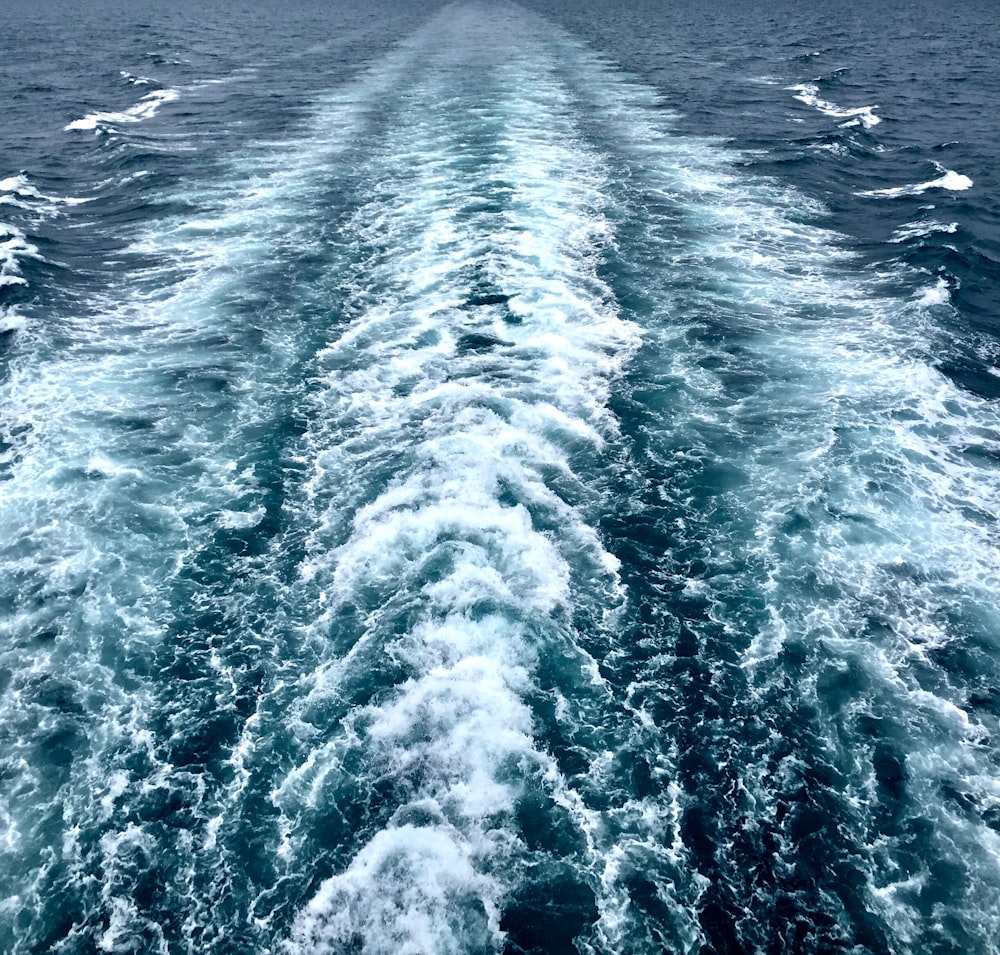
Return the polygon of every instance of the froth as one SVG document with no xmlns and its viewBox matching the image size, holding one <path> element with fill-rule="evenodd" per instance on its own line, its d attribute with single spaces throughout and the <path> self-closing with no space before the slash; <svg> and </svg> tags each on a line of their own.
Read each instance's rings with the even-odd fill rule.
<svg viewBox="0 0 1000 955">
<path fill-rule="evenodd" d="M 499 950 L 499 909 L 532 852 L 514 822 L 527 789 L 541 790 L 582 821 L 586 815 L 539 744 L 526 698 L 537 690 L 539 655 L 559 653 L 583 684 L 590 676 L 566 626 L 574 601 L 618 599 L 617 565 L 580 509 L 592 495 L 580 481 L 573 457 L 599 454 L 616 430 L 605 404 L 611 385 L 638 343 L 637 330 L 619 316 L 596 267 L 612 236 L 602 208 L 603 169 L 573 134 L 566 91 L 532 42 L 497 69 L 498 95 L 477 102 L 483 121 L 496 131 L 460 177 L 447 167 L 467 157 L 465 139 L 476 131 L 426 108 L 454 78 L 449 60 L 469 55 L 467 37 L 446 45 L 436 69 L 409 91 L 421 122 L 402 122 L 370 173 L 381 187 L 349 223 L 364 269 L 353 277 L 353 323 L 317 357 L 315 411 L 307 438 L 308 507 L 317 517 L 301 579 L 324 608 L 315 626 L 324 628 L 350 608 L 364 622 L 349 650 L 317 676 L 308 710 L 353 693 L 376 664 L 399 673 L 372 704 L 348 709 L 330 750 L 341 764 L 363 760 L 365 777 L 381 780 L 393 797 L 391 816 L 300 913 L 290 946 L 335 949 L 355 940 L 366 952 Z M 318 767 L 307 757 L 278 798 L 288 814 Z M 425 874 L 417 887 L 411 874 L 418 866 Z"/>
<path fill-rule="evenodd" d="M 814 83 L 806 83 L 790 87 L 795 94 L 794 98 L 812 107 L 825 114 L 847 120 L 840 125 L 846 127 L 860 125 L 867 129 L 874 127 L 880 123 L 881 119 L 874 111 L 879 108 L 875 105 L 852 108 L 845 108 L 819 97 L 819 87 Z"/>
<path fill-rule="evenodd" d="M 964 191 L 970 189 L 974 184 L 972 179 L 965 175 L 942 168 L 943 176 L 917 184 L 858 192 L 858 195 L 876 198 L 895 198 L 907 196 L 917 196 L 933 189 L 940 189 L 948 191 Z"/>
<path fill-rule="evenodd" d="M 433 952 L 448 955 L 499 949 L 501 940 L 496 900 L 501 891 L 498 882 L 478 871 L 472 851 L 449 828 L 405 825 L 380 831 L 358 854 L 345 872 L 328 880 L 298 918 L 291 942 L 285 948 L 292 952 L 336 951 L 346 946 L 359 946 L 365 953 L 417 955 Z"/>
<path fill-rule="evenodd" d="M 21 271 L 21 261 L 25 259 L 43 260 L 38 248 L 28 240 L 24 232 L 8 224 L 0 223 L 0 287 L 19 285 L 23 286 L 28 284 Z"/>
<path fill-rule="evenodd" d="M 63 128 L 67 131 L 86 131 L 123 124 L 131 124 L 141 122 L 154 116 L 161 106 L 179 98 L 181 92 L 176 89 L 160 89 L 145 95 L 137 104 L 126 110 L 118 112 L 107 112 L 101 111 L 88 114 L 82 118 L 71 122 Z"/>
</svg>

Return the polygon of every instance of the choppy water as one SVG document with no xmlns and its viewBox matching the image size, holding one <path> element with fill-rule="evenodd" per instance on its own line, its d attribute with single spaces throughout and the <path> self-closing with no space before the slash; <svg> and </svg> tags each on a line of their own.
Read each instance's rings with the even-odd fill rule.
<svg viewBox="0 0 1000 955">
<path fill-rule="evenodd" d="M 307 953 L 984 953 L 1000 951 L 1000 399 L 997 18 L 991 5 L 825 4 L 824 9 L 573 5 L 460 1 L 444 5 L 205 9 L 103 6 L 7 10 L 0 58 L 0 744 L 0 950 L 7 952 Z"/>
</svg>

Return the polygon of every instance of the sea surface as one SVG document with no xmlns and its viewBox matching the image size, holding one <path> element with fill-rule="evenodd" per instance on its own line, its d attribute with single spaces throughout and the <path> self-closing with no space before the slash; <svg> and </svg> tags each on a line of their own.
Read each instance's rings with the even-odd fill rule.
<svg viewBox="0 0 1000 955">
<path fill-rule="evenodd" d="M 761 953 L 975 955 L 1000 952 L 1000 13 L 994 0 L 767 3 L 580 0 L 236 3 L 2 2 L 0 32 L 0 953 L 176 955 L 608 955 Z"/>
</svg>

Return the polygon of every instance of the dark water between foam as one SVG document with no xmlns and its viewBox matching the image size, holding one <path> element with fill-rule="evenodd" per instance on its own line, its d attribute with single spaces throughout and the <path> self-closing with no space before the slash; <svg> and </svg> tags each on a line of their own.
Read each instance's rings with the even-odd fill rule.
<svg viewBox="0 0 1000 955">
<path fill-rule="evenodd" d="M 443 5 L 173 7 L 88 5 L 6 10 L 0 53 L 0 811 L 0 950 L 5 952 L 460 953 L 997 952 L 1000 935 L 1000 647 L 997 512 L 1000 501 L 996 13 L 987 3 L 791 6 L 459 3 Z"/>
</svg>

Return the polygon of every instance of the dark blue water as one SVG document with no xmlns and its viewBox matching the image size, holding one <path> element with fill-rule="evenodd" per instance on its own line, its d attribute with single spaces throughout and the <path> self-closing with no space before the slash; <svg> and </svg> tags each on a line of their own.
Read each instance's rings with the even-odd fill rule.
<svg viewBox="0 0 1000 955">
<path fill-rule="evenodd" d="M 14 953 L 759 953 L 998 953 L 1000 936 L 1000 222 L 998 16 L 986 2 L 790 5 L 457 2 L 294 6 L 45 5 L 5 9 L 0 60 L 0 951 Z"/>
</svg>

